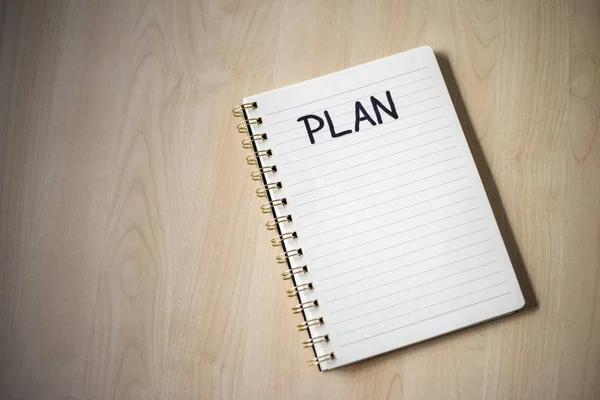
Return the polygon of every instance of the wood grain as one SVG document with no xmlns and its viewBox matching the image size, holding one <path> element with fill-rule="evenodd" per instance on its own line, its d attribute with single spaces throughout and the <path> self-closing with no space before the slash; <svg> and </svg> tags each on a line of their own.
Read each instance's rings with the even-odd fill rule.
<svg viewBox="0 0 600 400">
<path fill-rule="evenodd" d="M 217 399 L 221 398 L 298 399 L 422 398 L 429 399 L 600 399 L 600 3 L 594 0 L 346 1 L 120 1 L 4 1 L 0 7 L 0 395 L 4 399 Z M 529 308 L 517 315 L 323 374 L 304 365 L 311 354 L 299 346 L 304 337 L 293 328 L 300 319 L 291 313 L 262 216 L 230 110 L 245 95 L 273 89 L 422 45 L 431 45 L 436 51 L 527 298 Z"/>
</svg>

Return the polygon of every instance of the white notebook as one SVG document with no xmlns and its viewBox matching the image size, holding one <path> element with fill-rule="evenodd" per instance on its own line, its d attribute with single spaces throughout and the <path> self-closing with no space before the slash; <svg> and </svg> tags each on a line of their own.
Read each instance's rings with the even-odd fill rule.
<svg viewBox="0 0 600 400">
<path fill-rule="evenodd" d="M 246 160 L 257 168 L 252 177 L 260 182 L 257 194 L 266 198 L 262 211 L 273 215 L 267 226 L 273 234 L 272 244 L 281 246 L 282 254 L 277 258 L 291 287 L 288 295 L 298 297 L 294 311 L 305 319 L 297 328 L 308 332 L 305 346 L 313 349 L 311 363 L 326 371 L 519 310 L 525 302 L 432 48 L 422 47 L 284 88 L 244 98 L 244 103 L 234 109 L 234 115 L 243 118 L 237 130 L 247 135 L 243 143 L 251 152 Z"/>
</svg>

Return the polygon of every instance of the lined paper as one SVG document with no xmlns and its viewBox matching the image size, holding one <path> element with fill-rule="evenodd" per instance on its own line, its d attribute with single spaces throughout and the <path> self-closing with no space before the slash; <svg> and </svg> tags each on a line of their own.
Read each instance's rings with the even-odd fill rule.
<svg viewBox="0 0 600 400">
<path fill-rule="evenodd" d="M 303 301 L 318 300 L 319 308 L 306 310 L 307 318 L 324 317 L 325 324 L 310 329 L 312 336 L 328 334 L 330 341 L 316 346 L 317 354 L 335 352 L 335 360 L 322 364 L 324 369 L 333 368 L 426 339 L 514 311 L 523 305 L 523 299 L 489 204 L 432 50 L 423 47 L 303 83 L 245 99 L 258 102 L 259 108 L 249 111 L 249 117 L 262 117 L 264 124 L 253 128 L 253 133 L 267 133 L 268 140 L 257 143 L 261 150 L 271 149 L 273 156 L 261 159 L 263 166 L 277 165 L 277 173 L 267 175 L 268 182 L 282 182 L 282 189 L 272 191 L 273 198 L 286 198 L 287 206 L 275 208 L 277 215 L 292 215 L 293 222 L 281 224 L 282 232 L 297 232 L 298 239 L 286 241 L 287 250 L 301 248 L 303 255 L 290 259 L 292 267 L 307 265 L 309 273 L 298 277 L 297 283 L 313 283 L 314 290 L 300 293 Z M 387 107 L 386 91 L 390 92 L 398 118 L 381 113 L 382 121 L 373 126 L 367 121 L 360 122 L 360 131 L 355 132 L 355 102 L 360 101 L 366 112 L 375 119 L 371 95 Z M 317 115 L 325 121 L 324 112 L 329 114 L 337 132 L 349 129 L 354 132 L 333 138 L 327 123 L 314 135 L 315 143 L 311 143 L 305 124 L 297 120 L 304 115 Z"/>
</svg>

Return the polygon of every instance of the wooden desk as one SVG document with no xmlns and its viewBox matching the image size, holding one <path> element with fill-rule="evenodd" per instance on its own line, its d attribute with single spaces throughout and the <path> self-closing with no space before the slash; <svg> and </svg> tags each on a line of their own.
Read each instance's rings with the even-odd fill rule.
<svg viewBox="0 0 600 400">
<path fill-rule="evenodd" d="M 595 0 L 354 2 L 334 1 L 171 1 L 49 1 L 8 1 L 1 7 L 0 78 L 1 123 L 0 160 L 0 396 L 4 399 L 208 399 L 227 398 L 286 399 L 422 398 L 431 399 L 600 399 L 600 4 Z M 230 109 L 245 95 L 265 91 L 423 45 L 432 45 L 439 57 L 530 306 L 517 315 L 324 374 L 305 366 L 311 353 L 299 346 L 304 337 L 293 328 L 300 318 L 292 313 L 263 221 Z"/>
</svg>

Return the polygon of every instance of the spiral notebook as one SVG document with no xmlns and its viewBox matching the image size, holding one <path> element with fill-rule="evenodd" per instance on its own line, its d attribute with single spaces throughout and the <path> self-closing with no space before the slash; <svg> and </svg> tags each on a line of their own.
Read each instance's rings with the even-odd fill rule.
<svg viewBox="0 0 600 400">
<path fill-rule="evenodd" d="M 287 294 L 296 300 L 292 310 L 304 318 L 297 328 L 308 333 L 304 345 L 314 352 L 309 362 L 322 370 L 335 368 L 514 312 L 524 305 L 523 296 L 432 48 L 422 47 L 284 88 L 244 98 L 244 103 L 234 109 L 234 116 L 243 118 L 237 130 L 245 135 L 242 145 L 251 151 L 246 160 L 256 168 L 250 175 L 260 184 L 255 194 L 266 199 L 261 211 L 272 215 L 266 226 L 273 232 L 272 245 L 282 247 L 277 260 L 284 268 L 282 276 L 291 283 Z"/>
</svg>

